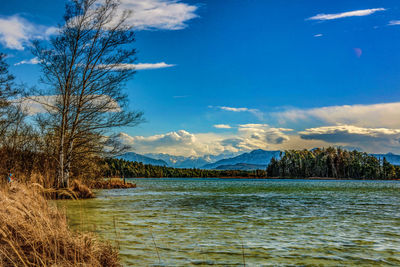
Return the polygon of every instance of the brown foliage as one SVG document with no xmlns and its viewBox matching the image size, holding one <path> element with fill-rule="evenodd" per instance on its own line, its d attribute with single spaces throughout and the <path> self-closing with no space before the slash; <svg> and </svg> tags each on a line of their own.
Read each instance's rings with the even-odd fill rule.
<svg viewBox="0 0 400 267">
<path fill-rule="evenodd" d="M 72 232 L 68 227 L 66 216 L 53 206 L 49 205 L 39 192 L 28 188 L 21 184 L 15 183 L 10 187 L 6 186 L 0 189 L 0 266 L 119 266 L 118 259 L 118 252 L 109 244 L 99 240 L 91 234 L 79 233 Z"/>
<path fill-rule="evenodd" d="M 132 188 L 136 188 L 136 184 L 128 182 L 125 183 L 124 180 L 117 178 L 111 178 L 113 179 L 103 180 L 93 180 L 89 182 L 89 187 L 93 189 L 117 189 Z"/>
</svg>

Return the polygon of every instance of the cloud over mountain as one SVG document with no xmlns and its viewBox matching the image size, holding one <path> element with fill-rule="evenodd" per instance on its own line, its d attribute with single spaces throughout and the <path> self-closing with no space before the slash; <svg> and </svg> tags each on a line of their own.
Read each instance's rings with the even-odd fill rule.
<svg viewBox="0 0 400 267">
<path fill-rule="evenodd" d="M 236 134 L 195 133 L 190 133 L 184 130 L 162 134 L 144 137 L 145 136 L 130 136 L 125 133 L 120 133 L 119 138 L 124 144 L 131 145 L 139 153 L 147 153 L 150 151 L 153 153 L 166 153 L 174 155 L 191 156 L 199 156 L 209 154 L 214 155 L 222 153 L 233 152 L 248 151 L 256 149 L 266 149 L 271 145 L 281 144 L 289 140 L 289 136 L 284 133 L 291 130 L 289 129 L 272 128 L 265 124 L 245 124 L 239 126 Z"/>
<path fill-rule="evenodd" d="M 336 126 L 326 126 L 314 128 L 310 128 L 303 131 L 299 132 L 301 138 L 309 140 L 321 140 L 329 143 L 355 145 L 359 146 L 367 151 L 372 148 L 391 148 L 395 149 L 399 147 L 400 143 L 400 129 L 376 128 L 368 128 L 349 125 L 340 125 Z"/>
<path fill-rule="evenodd" d="M 331 106 L 307 109 L 299 109 L 295 108 L 280 112 L 272 113 L 273 116 L 277 117 L 280 123 L 290 123 L 302 121 L 303 122 L 318 122 L 322 124 L 329 125 L 343 124 L 363 127 L 394 128 L 400 128 L 400 102 L 395 102 L 391 103 L 384 103 L 365 105 L 351 105 Z"/>
</svg>

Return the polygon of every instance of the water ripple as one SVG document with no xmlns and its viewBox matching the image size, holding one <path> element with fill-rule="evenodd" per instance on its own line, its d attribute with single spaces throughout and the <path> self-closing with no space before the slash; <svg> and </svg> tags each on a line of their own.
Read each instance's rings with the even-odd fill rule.
<svg viewBox="0 0 400 267">
<path fill-rule="evenodd" d="M 70 224 L 74 228 L 95 231 L 105 238 L 118 242 L 123 263 L 128 266 L 242 265 L 271 266 L 280 266 L 317 265 L 321 266 L 368 265 L 372 266 L 393 265 L 400 265 L 400 182 L 364 181 L 242 180 L 200 179 L 137 179 L 138 188 L 127 190 L 105 190 L 97 192 L 99 197 L 91 200 L 69 202 L 63 201 L 59 202 L 66 207 Z M 162 259 L 159 263 L 157 251 Z"/>
</svg>

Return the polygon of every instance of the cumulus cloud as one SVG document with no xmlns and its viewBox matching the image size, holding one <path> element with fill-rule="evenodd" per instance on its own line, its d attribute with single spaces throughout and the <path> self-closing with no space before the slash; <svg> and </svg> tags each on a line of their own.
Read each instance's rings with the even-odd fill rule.
<svg viewBox="0 0 400 267">
<path fill-rule="evenodd" d="M 288 135 L 284 132 L 292 131 L 292 129 L 270 127 L 269 125 L 265 124 L 243 124 L 239 126 L 238 130 L 243 137 L 242 147 L 248 149 L 265 148 L 271 144 L 282 144 L 290 139 Z"/>
<path fill-rule="evenodd" d="M 330 14 L 318 14 L 314 16 L 307 19 L 308 20 L 331 20 L 349 17 L 354 17 L 367 16 L 379 11 L 384 11 L 387 9 L 383 8 L 374 8 L 372 9 L 368 9 L 358 10 L 340 13 Z"/>
<path fill-rule="evenodd" d="M 35 39 L 47 39 L 51 35 L 56 33 L 57 29 L 56 27 L 49 27 L 32 23 L 22 17 L 18 15 L 15 15 L 7 17 L 0 17 L 0 43 L 5 47 L 10 49 L 23 50 L 25 46 L 29 44 L 30 40 Z"/>
<path fill-rule="evenodd" d="M 168 133 L 150 136 L 131 136 L 125 133 L 120 133 L 119 138 L 123 144 L 131 146 L 140 153 L 166 153 L 174 155 L 189 156 L 198 156 L 208 154 L 218 154 L 224 152 L 224 148 L 220 144 L 220 136 L 212 134 L 195 134 L 182 130 L 173 132 L 168 132 Z"/>
<path fill-rule="evenodd" d="M 399 149 L 400 141 L 400 129 L 376 128 L 371 128 L 359 127 L 351 125 L 338 125 L 336 126 L 327 126 L 307 129 L 303 131 L 299 132 L 301 138 L 308 140 L 321 140 L 330 143 L 351 145 L 355 145 L 360 147 L 367 151 L 378 151 L 388 147 L 388 150 Z"/>
<path fill-rule="evenodd" d="M 14 66 L 22 65 L 25 64 L 29 64 L 34 65 L 39 63 L 40 62 L 36 56 L 35 58 L 33 58 L 29 60 L 23 60 L 19 62 L 14 64 Z"/>
<path fill-rule="evenodd" d="M 231 153 L 242 152 L 257 149 L 267 149 L 271 146 L 284 143 L 290 139 L 284 132 L 289 129 L 272 128 L 265 124 L 249 124 L 247 125 L 239 125 L 238 130 L 236 134 L 197 133 L 190 133 L 184 130 L 162 134 L 144 137 L 145 136 L 130 136 L 125 133 L 120 133 L 120 140 L 125 144 L 133 147 L 138 153 L 166 153 L 174 155 L 189 156 L 200 156 L 210 154 L 214 155 L 224 153 Z"/>
<path fill-rule="evenodd" d="M 343 124 L 365 127 L 400 128 L 400 102 L 395 102 L 393 103 L 385 103 L 366 105 L 352 105 L 332 106 L 308 109 L 291 109 L 280 112 L 272 113 L 272 115 L 278 119 L 280 123 L 303 122 L 321 123 L 330 125 Z"/>
<path fill-rule="evenodd" d="M 148 63 L 128 64 L 121 64 L 107 65 L 107 67 L 111 67 L 116 70 L 142 70 L 155 69 L 166 68 L 176 66 L 173 64 L 166 64 L 165 62 L 161 62 L 159 63 Z M 104 67 L 106 66 L 102 65 L 98 68 Z"/>
<path fill-rule="evenodd" d="M 127 18 L 126 23 L 127 25 L 132 27 L 137 30 L 179 30 L 187 27 L 187 21 L 197 17 L 196 12 L 198 8 L 197 6 L 184 3 L 178 0 L 121 0 L 120 5 L 117 11 L 121 16 L 124 11 L 128 10 L 132 11 L 131 15 Z M 117 14 L 116 18 L 120 16 Z"/>
<path fill-rule="evenodd" d="M 126 22 L 127 26 L 131 26 L 136 30 L 179 30 L 187 27 L 187 22 L 192 19 L 198 17 L 196 13 L 198 8 L 197 6 L 184 3 L 178 0 L 121 0 L 120 5 L 115 16 L 116 21 L 126 11 L 132 11 Z M 29 44 L 32 39 L 47 39 L 52 35 L 57 33 L 58 28 L 35 24 L 18 15 L 13 15 L 6 17 L 0 17 L 0 43 L 5 47 L 10 49 L 23 50 L 25 46 Z M 111 24 L 116 23 L 111 21 Z"/>
<path fill-rule="evenodd" d="M 215 128 L 220 129 L 229 129 L 233 128 L 229 125 L 225 124 L 218 124 L 214 125 Z"/>
<path fill-rule="evenodd" d="M 397 144 L 400 137 L 400 129 L 376 128 L 367 128 L 359 127 L 351 125 L 339 125 L 337 126 L 327 126 L 307 129 L 304 131 L 299 132 L 301 138 L 306 139 L 317 139 L 326 141 L 331 142 L 365 142 L 375 141 L 396 140 Z"/>
</svg>

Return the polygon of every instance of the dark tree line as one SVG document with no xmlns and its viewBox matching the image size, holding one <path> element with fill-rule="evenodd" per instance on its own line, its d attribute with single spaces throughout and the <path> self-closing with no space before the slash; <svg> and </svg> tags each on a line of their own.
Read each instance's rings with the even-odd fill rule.
<svg viewBox="0 0 400 267">
<path fill-rule="evenodd" d="M 266 178 L 266 171 L 264 170 L 245 171 L 241 170 L 208 170 L 193 168 L 182 169 L 163 166 L 158 166 L 123 160 L 124 159 L 116 159 L 108 158 L 103 160 L 101 167 L 105 177 L 117 177 L 134 178 L 138 177 L 153 178 L 188 178 L 192 177 L 199 178 L 228 177 L 236 178 L 234 177 L 247 178 Z"/>
<path fill-rule="evenodd" d="M 381 160 L 364 152 L 354 151 L 349 151 L 339 148 L 330 147 L 328 148 L 319 148 L 311 150 L 289 150 L 282 153 L 280 159 L 272 159 L 267 168 L 267 177 L 274 177 L 301 178 L 316 177 L 320 177 L 364 179 L 400 179 L 400 167 L 392 165 L 384 158 Z"/>
<path fill-rule="evenodd" d="M 215 177 L 250 178 L 307 178 L 314 177 L 343 179 L 347 178 L 356 179 L 382 179 L 387 180 L 396 179 L 400 179 L 400 166 L 390 164 L 385 158 L 379 159 L 366 153 L 357 151 L 349 151 L 339 148 L 330 147 L 328 148 L 319 148 L 311 150 L 289 150 L 282 153 L 280 159 L 272 158 L 266 170 L 245 171 L 241 170 L 208 170 L 192 168 L 188 169 L 175 168 L 163 166 L 157 166 L 118 159 L 108 158 L 100 160 L 100 168 L 105 177 L 120 177 L 133 178 L 137 177 L 154 178 L 186 178 L 190 177 L 207 178 Z"/>
</svg>

